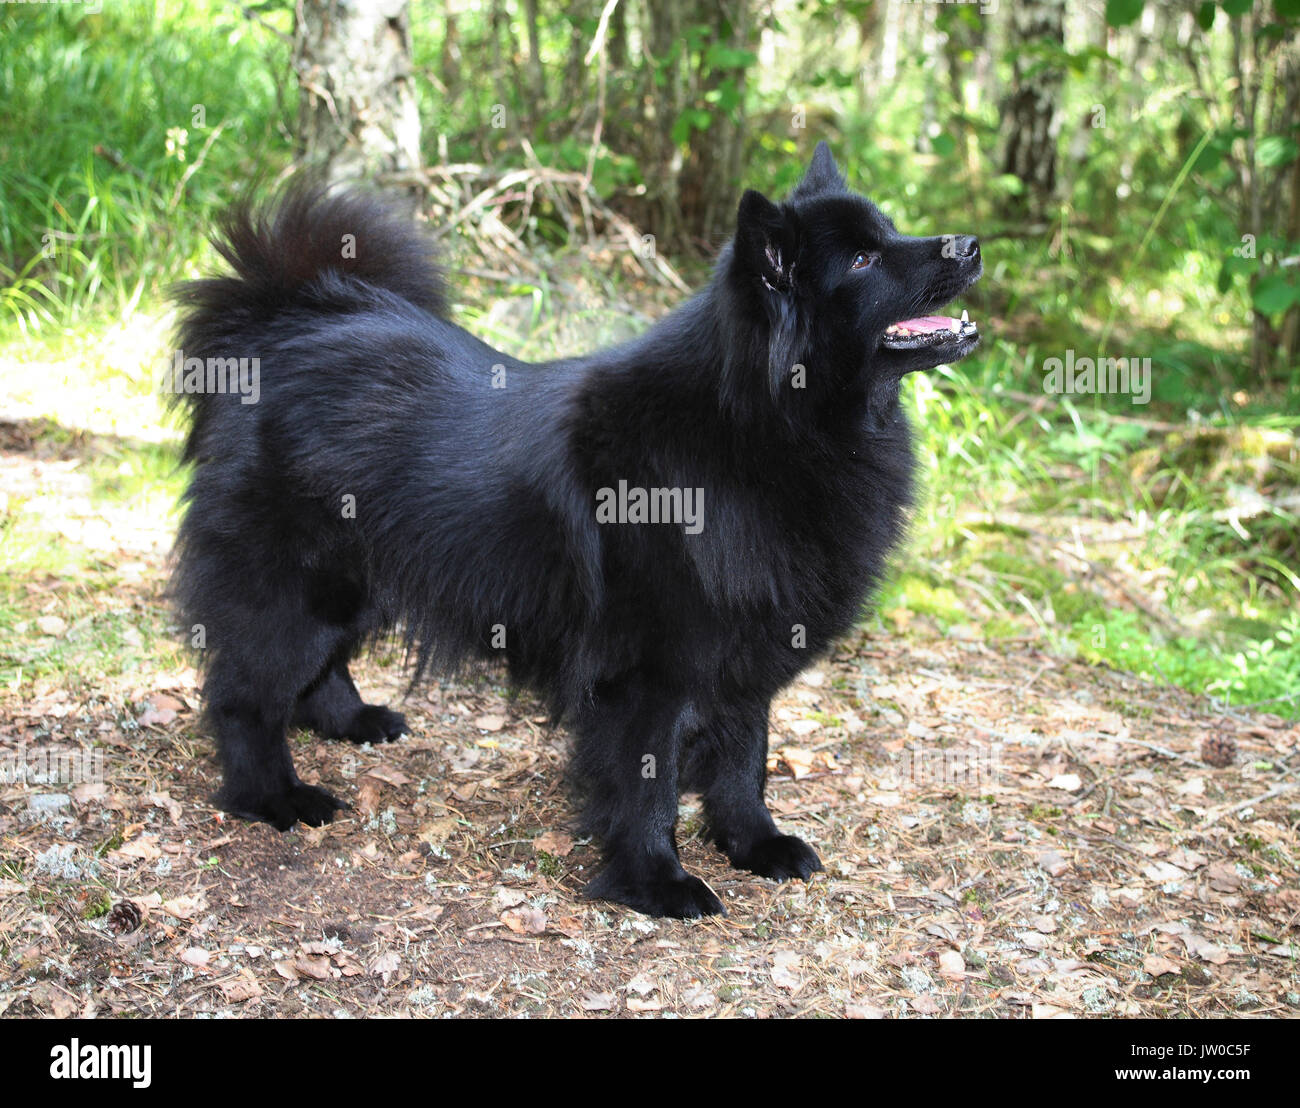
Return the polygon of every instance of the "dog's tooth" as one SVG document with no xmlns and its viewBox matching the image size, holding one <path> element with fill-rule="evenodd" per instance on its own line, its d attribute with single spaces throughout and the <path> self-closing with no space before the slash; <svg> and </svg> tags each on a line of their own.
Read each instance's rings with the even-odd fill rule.
<svg viewBox="0 0 1300 1108">
<path fill-rule="evenodd" d="M 962 326 L 961 322 L 955 319 L 950 319 L 950 331 L 954 334 L 960 333 Z"/>
<path fill-rule="evenodd" d="M 961 322 L 964 324 L 970 322 L 968 312 L 969 310 L 963 309 L 961 316 Z"/>
</svg>

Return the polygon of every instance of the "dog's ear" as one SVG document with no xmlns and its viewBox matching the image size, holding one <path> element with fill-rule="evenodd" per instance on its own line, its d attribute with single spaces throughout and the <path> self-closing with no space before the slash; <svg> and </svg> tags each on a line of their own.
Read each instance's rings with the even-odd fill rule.
<svg viewBox="0 0 1300 1108">
<path fill-rule="evenodd" d="M 836 164 L 830 149 L 825 141 L 819 141 L 805 175 L 792 193 L 792 198 L 803 198 L 817 194 L 841 192 L 847 191 L 847 184 Z"/>
<path fill-rule="evenodd" d="M 738 210 L 735 252 L 736 263 L 746 272 L 758 276 L 764 289 L 759 293 L 769 323 L 768 338 L 768 365 L 770 390 L 775 401 L 794 366 L 801 337 L 799 322 L 800 316 L 795 300 L 795 275 L 799 242 L 797 217 L 791 209 L 778 207 L 755 190 L 747 190 L 742 197 Z"/>
<path fill-rule="evenodd" d="M 737 216 L 736 257 L 740 264 L 760 278 L 768 290 L 774 292 L 791 291 L 798 243 L 792 214 L 784 211 L 755 190 L 746 190 L 741 199 Z"/>
</svg>

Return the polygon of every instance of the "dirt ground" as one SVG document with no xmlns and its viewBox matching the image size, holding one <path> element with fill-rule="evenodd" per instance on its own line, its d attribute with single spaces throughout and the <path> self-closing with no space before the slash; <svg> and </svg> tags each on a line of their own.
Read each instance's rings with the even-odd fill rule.
<svg viewBox="0 0 1300 1108">
<path fill-rule="evenodd" d="M 1275 717 L 1219 713 L 1207 702 L 1009 645 L 862 635 L 791 688 L 774 709 L 769 797 L 780 824 L 816 845 L 828 869 L 809 883 L 780 885 L 734 871 L 699 835 L 696 804 L 682 804 L 682 860 L 721 895 L 730 916 L 688 923 L 653 920 L 580 895 L 597 853 L 568 830 L 574 813 L 562 787 L 566 740 L 528 699 L 512 699 L 491 674 L 474 684 L 434 684 L 403 701 L 412 733 L 394 746 L 374 749 L 298 736 L 294 750 L 302 776 L 338 792 L 354 809 L 328 827 L 287 834 L 226 818 L 209 804 L 217 776 L 211 743 L 197 728 L 193 671 L 157 673 L 145 688 L 105 688 L 78 698 L 57 689 L 0 705 L 0 744 L 27 764 L 1 791 L 0 1008 L 6 1015 L 551 1016 L 585 1015 L 995 1017 L 1293 1015 L 1299 1010 L 1294 774 L 1300 731 Z M 103 752 L 77 785 L 22 779 L 56 767 L 48 751 Z M 359 678 L 370 699 L 401 699 L 401 667 L 368 665 Z M 1200 761 L 1207 734 L 1234 760 L 1220 769 Z"/>
<path fill-rule="evenodd" d="M 209 802 L 219 779 L 211 742 L 198 725 L 196 677 L 185 654 L 168 643 L 164 586 L 174 490 L 125 485 L 147 446 L 81 434 L 59 437 L 45 423 L 7 422 L 0 440 L 2 486 L 79 551 L 70 569 L 30 573 L 6 595 L 13 626 L 0 627 L 0 658 L 15 677 L 0 684 L 0 1013 L 10 1016 L 976 1016 L 1295 1016 L 1300 1009 L 1299 727 L 1273 715 L 1250 713 L 1040 652 L 1031 640 L 981 641 L 975 625 L 940 633 L 904 612 L 846 642 L 778 699 L 772 718 L 769 800 L 780 825 L 815 845 L 827 868 L 810 882 L 780 885 L 732 870 L 701 836 L 697 804 L 686 798 L 680 828 L 683 862 L 721 895 L 730 915 L 691 923 L 655 920 L 581 896 L 598 854 L 574 833 L 563 773 L 567 740 L 527 697 L 512 697 L 492 672 L 471 683 L 430 683 L 408 697 L 398 657 L 368 660 L 357 675 L 367 700 L 401 704 L 411 735 L 376 749 L 295 736 L 297 768 L 353 805 L 329 827 L 285 833 L 227 818 Z"/>
</svg>

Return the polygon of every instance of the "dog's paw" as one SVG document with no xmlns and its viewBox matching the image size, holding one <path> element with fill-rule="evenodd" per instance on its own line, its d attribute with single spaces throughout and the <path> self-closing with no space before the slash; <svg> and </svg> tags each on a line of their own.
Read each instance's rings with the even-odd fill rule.
<svg viewBox="0 0 1300 1108">
<path fill-rule="evenodd" d="M 407 722 L 405 716 L 380 705 L 362 705 L 343 730 L 341 737 L 358 744 L 367 743 L 377 744 L 391 742 L 397 739 L 407 731 Z"/>
<path fill-rule="evenodd" d="M 590 898 L 608 900 L 623 904 L 649 916 L 692 919 L 710 915 L 727 915 L 726 910 L 721 901 L 703 881 L 682 871 L 677 875 L 668 874 L 640 880 L 630 880 L 621 874 L 617 866 L 607 866 L 588 886 L 584 894 Z"/>
<path fill-rule="evenodd" d="M 298 782 L 282 792 L 250 798 L 246 797 L 218 797 L 222 807 L 239 817 L 269 823 L 280 831 L 286 831 L 299 822 L 311 826 L 320 826 L 331 821 L 335 813 L 346 806 L 323 788 Z"/>
<path fill-rule="evenodd" d="M 730 860 L 734 866 L 751 871 L 759 875 L 780 881 L 796 878 L 806 881 L 813 872 L 821 871 L 823 867 L 816 852 L 798 837 L 789 835 L 777 835 L 757 842 L 745 851 L 731 855 Z"/>
</svg>

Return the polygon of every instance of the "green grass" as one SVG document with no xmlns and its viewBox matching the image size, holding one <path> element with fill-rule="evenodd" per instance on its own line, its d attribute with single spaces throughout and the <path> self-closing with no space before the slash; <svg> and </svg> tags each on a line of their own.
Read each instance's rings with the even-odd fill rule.
<svg viewBox="0 0 1300 1108">
<path fill-rule="evenodd" d="M 1228 233 L 1221 202 L 1204 188 L 1173 185 L 1200 134 L 1176 136 L 1164 115 L 1111 131 L 1088 160 L 1048 236 L 986 238 L 986 276 L 967 301 L 988 336 L 982 349 L 959 367 L 910 378 L 927 494 L 880 607 L 934 629 L 995 639 L 1035 637 L 1057 651 L 1242 702 L 1273 701 L 1274 710 L 1300 716 L 1296 601 L 1300 588 L 1300 465 L 1297 455 L 1299 376 L 1262 384 L 1249 375 L 1244 289 L 1215 287 Z M 285 44 L 220 0 L 116 0 L 95 14 L 78 5 L 0 5 L 0 387 L 10 418 L 38 419 L 42 456 L 53 455 L 45 488 L 7 488 L 0 523 L 0 686 L 22 689 L 35 679 L 93 682 L 95 674 L 128 672 L 171 648 L 162 603 L 121 568 L 136 558 L 133 545 L 98 541 L 82 525 L 96 514 L 128 529 L 174 526 L 174 442 L 152 395 L 151 365 L 166 342 L 156 320 L 167 285 L 211 263 L 203 237 L 236 183 L 267 176 L 288 163 L 294 98 Z M 914 74 L 898 81 L 870 120 L 841 112 L 846 166 L 910 232 L 997 231 L 998 176 L 989 165 L 974 182 L 955 156 L 917 157 L 912 126 L 923 87 Z M 554 276 L 461 291 L 460 320 L 487 340 L 525 358 L 544 359 L 624 338 L 638 297 L 555 241 L 554 228 L 535 230 L 535 255 Z M 1013 392 L 1042 397 L 1042 361 L 1068 351 L 1152 359 L 1152 403 L 1134 406 L 1127 397 L 1053 397 L 1035 410 Z M 480 157 L 484 85 L 465 103 L 421 95 L 428 140 L 446 132 L 455 156 Z M 749 173 L 754 183 L 792 181 L 800 143 L 776 133 L 757 137 Z M 791 97 L 786 75 L 754 73 L 755 119 Z M 417 27 L 417 58 L 435 68 L 442 32 L 434 23 Z M 1137 167 L 1130 200 L 1113 204 L 1114 181 L 1125 156 Z M 996 136 L 996 113 L 985 107 L 969 122 L 981 146 Z M 54 613 L 70 625 L 64 636 L 40 635 L 33 620 Z M 831 117 L 842 92 L 801 87 Z M 287 29 L 289 8 L 261 7 L 264 18 Z M 478 12 L 461 29 L 481 33 Z M 1093 95 L 1078 81 L 1069 96 Z"/>
<path fill-rule="evenodd" d="M 1273 413 L 1221 415 L 1201 431 L 1172 432 L 1108 420 L 1108 409 L 1097 407 L 1084 415 L 1072 404 L 1052 405 L 1027 420 L 1023 402 L 1002 398 L 998 384 L 1016 380 L 1016 349 L 997 342 L 969 362 L 913 384 L 928 494 L 916 521 L 911 551 L 880 600 L 881 610 L 904 609 L 943 630 L 974 623 L 983 638 L 1040 636 L 1056 651 L 1241 703 L 1267 702 L 1280 714 L 1300 717 L 1300 618 L 1297 613 L 1300 518 L 1295 510 L 1300 483 L 1296 441 L 1300 418 Z M 1048 557 L 1061 546 L 1084 551 L 1081 558 Z M 1258 513 L 1233 522 L 1233 503 Z M 1156 610 L 1154 619 L 1132 603 L 1135 595 Z M 1103 541 L 1112 528 L 1128 536 L 1121 542 Z M 1034 383 L 1020 378 L 1017 388 L 1030 392 Z"/>
<path fill-rule="evenodd" d="M 227 181 L 245 181 L 288 160 L 273 83 L 275 40 L 241 17 L 238 8 L 212 0 L 115 0 L 94 14 L 74 5 L 0 5 L 0 189 L 0 319 L 23 333 L 68 323 L 96 311 L 127 315 L 190 265 L 201 250 L 207 214 L 231 198 Z"/>
</svg>

